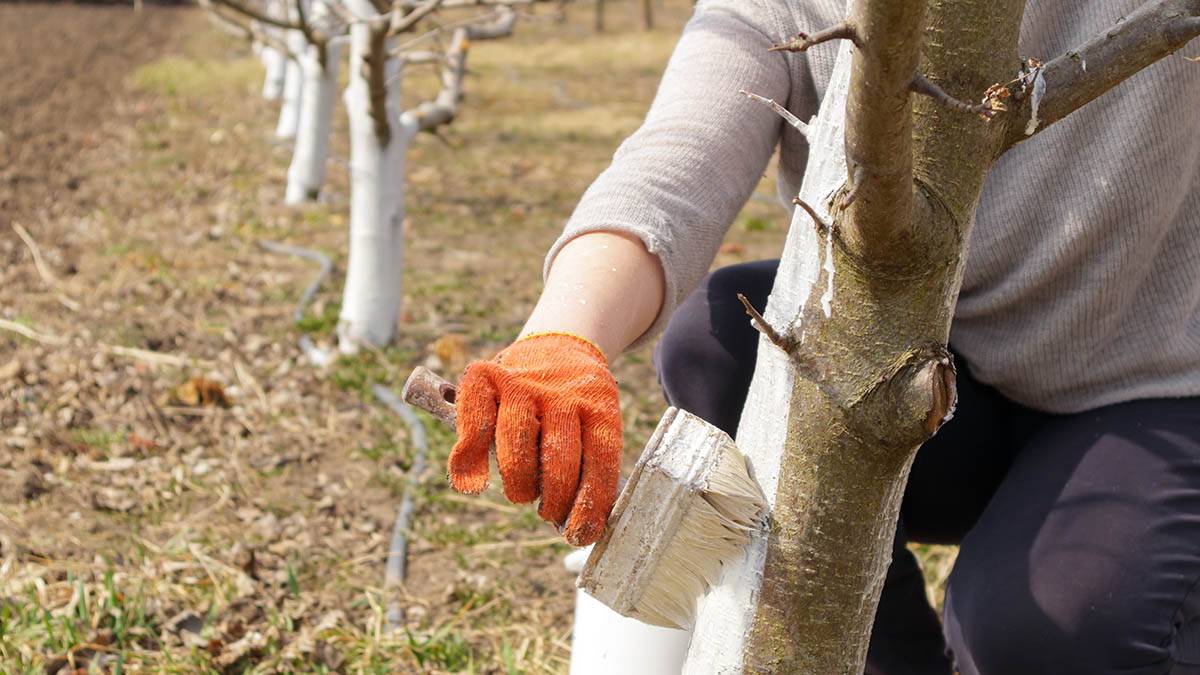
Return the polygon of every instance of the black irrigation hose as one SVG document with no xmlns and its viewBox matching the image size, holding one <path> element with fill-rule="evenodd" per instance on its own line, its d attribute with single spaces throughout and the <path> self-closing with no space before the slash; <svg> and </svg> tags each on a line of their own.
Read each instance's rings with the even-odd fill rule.
<svg viewBox="0 0 1200 675">
<path fill-rule="evenodd" d="M 413 496 L 417 488 L 419 478 L 425 471 L 428 448 L 428 438 L 423 424 L 412 408 L 402 401 L 394 392 L 380 384 L 373 384 L 373 392 L 377 399 L 396 413 L 408 428 L 416 453 L 407 474 L 404 494 L 393 527 L 385 569 L 384 590 L 391 590 L 403 584 L 407 575 L 408 533 L 415 509 Z M 332 263 L 329 257 L 318 251 L 279 242 L 260 240 L 259 245 L 266 250 L 278 254 L 300 257 L 318 263 L 320 270 L 301 295 L 293 315 L 293 323 L 302 323 L 306 309 L 332 270 Z M 300 345 L 307 357 L 316 365 L 323 365 L 331 360 L 329 355 L 315 345 L 307 335 L 301 335 Z M 397 602 L 389 602 L 386 616 L 389 628 L 396 629 L 403 620 L 403 611 Z"/>
<path fill-rule="evenodd" d="M 319 266 L 319 271 L 303 292 L 293 314 L 293 323 L 300 324 L 303 320 L 305 311 L 327 277 L 331 274 L 333 265 L 329 257 L 319 251 L 283 243 L 265 240 L 259 240 L 259 246 L 274 253 L 299 257 L 316 262 Z M 302 334 L 299 340 L 299 345 L 306 356 L 314 365 L 323 366 L 331 361 L 331 355 L 316 346 L 307 334 Z"/>
</svg>

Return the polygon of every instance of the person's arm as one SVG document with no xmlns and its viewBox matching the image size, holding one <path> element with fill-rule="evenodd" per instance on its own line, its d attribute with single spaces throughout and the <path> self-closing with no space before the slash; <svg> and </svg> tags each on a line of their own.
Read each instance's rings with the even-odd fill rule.
<svg viewBox="0 0 1200 675">
<path fill-rule="evenodd" d="M 545 289 L 518 340 L 489 361 L 470 363 L 460 382 L 456 401 L 458 441 L 447 460 L 451 485 L 464 493 L 482 492 L 489 480 L 489 449 L 493 443 L 506 498 L 519 504 L 540 499 L 539 515 L 560 527 L 569 543 L 583 546 L 599 539 L 615 500 L 622 448 L 622 429 L 617 387 L 608 362 L 632 343 L 651 338 L 682 297 L 693 288 L 710 265 L 724 233 L 757 184 L 778 139 L 781 122 L 772 111 L 739 95 L 739 88 L 781 101 L 788 101 L 790 58 L 767 48 L 789 37 L 779 15 L 785 5 L 778 0 L 712 0 L 701 3 L 676 49 L 644 125 L 616 152 L 612 166 L 591 186 L 547 258 Z"/>
<path fill-rule="evenodd" d="M 615 357 L 649 329 L 662 308 L 665 284 L 662 266 L 658 257 L 648 252 L 641 240 L 625 233 L 598 231 L 586 233 L 574 238 L 561 248 L 548 275 L 544 289 L 520 336 L 557 331 L 577 334 L 596 344 L 609 359 Z"/>
<path fill-rule="evenodd" d="M 774 43 L 786 40 L 796 29 L 783 14 L 788 4 L 779 0 L 710 0 L 699 4 L 674 53 L 643 125 L 619 147 L 609 168 L 588 188 L 563 231 L 547 255 L 546 280 L 564 273 L 557 259 L 578 237 L 596 232 L 618 232 L 636 238 L 661 262 L 664 286 L 662 307 L 644 333 L 635 336 L 636 344 L 645 344 L 661 331 L 676 306 L 693 289 L 708 270 L 729 227 L 757 185 L 776 146 L 783 123 L 775 112 L 739 93 L 743 90 L 789 104 L 792 70 L 807 57 L 768 51 Z M 810 111 L 801 106 L 795 112 L 803 117 Z"/>
</svg>

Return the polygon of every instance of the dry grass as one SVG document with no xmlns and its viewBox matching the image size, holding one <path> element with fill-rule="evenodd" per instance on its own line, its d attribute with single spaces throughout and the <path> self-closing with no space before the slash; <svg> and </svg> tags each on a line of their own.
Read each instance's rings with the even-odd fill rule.
<svg viewBox="0 0 1200 675">
<path fill-rule="evenodd" d="M 412 451 L 401 423 L 369 397 L 372 382 L 398 384 L 413 365 L 427 361 L 451 371 L 461 363 L 438 363 L 429 346 L 448 333 L 464 336 L 468 358 L 488 355 L 514 337 L 539 292 L 541 257 L 584 189 L 642 117 L 690 2 L 668 2 L 655 33 L 620 26 L 624 3 L 612 6 L 609 35 L 593 35 L 587 10 L 563 26 L 543 19 L 522 21 L 514 40 L 474 45 L 463 117 L 441 139 L 419 138 L 410 154 L 408 260 L 402 335 L 394 346 L 316 370 L 305 364 L 295 344 L 300 331 L 331 342 L 340 287 L 325 288 L 300 329 L 289 324 L 292 304 L 312 272 L 304 263 L 268 254 L 254 244 L 264 237 L 323 249 L 343 263 L 347 204 L 345 122 L 338 117 L 331 182 L 323 203 L 295 211 L 280 207 L 288 150 L 271 142 L 274 110 L 257 96 L 259 69 L 244 49 L 191 13 L 173 54 L 133 72 L 91 147 L 81 149 L 76 166 L 96 188 L 94 204 L 59 204 L 27 225 L 80 311 L 68 311 L 39 277 L 20 239 L 0 237 L 0 254 L 14 263 L 0 271 L 0 317 L 69 339 L 62 348 L 0 333 L 0 672 L 49 672 L 71 664 L 105 672 L 564 672 L 568 659 L 572 581 L 559 562 L 566 548 L 529 508 L 509 507 L 495 491 L 473 499 L 451 493 L 441 474 L 451 436 L 432 423 L 432 467 L 422 481 L 407 587 L 398 598 L 406 613 L 403 631 L 385 630 L 382 560 Z M 786 227 L 769 178 L 735 224 L 717 265 L 776 255 Z M 663 408 L 645 349 L 617 364 L 632 460 Z M 190 399 L 181 386 L 201 376 L 221 386 L 229 408 Z M 191 359 L 190 366 L 161 365 L 100 347 L 101 343 Z M 412 79 L 413 97 L 437 84 L 424 74 Z"/>
</svg>

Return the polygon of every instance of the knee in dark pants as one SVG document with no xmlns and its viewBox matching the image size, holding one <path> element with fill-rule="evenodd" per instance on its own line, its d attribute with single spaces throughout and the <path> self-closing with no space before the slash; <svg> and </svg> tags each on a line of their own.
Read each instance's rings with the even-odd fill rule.
<svg viewBox="0 0 1200 675">
<path fill-rule="evenodd" d="M 1200 663 L 1184 653 L 1197 651 L 1185 643 L 1200 644 L 1200 625 L 1186 625 L 1169 617 L 1153 593 L 1117 597 L 1109 590 L 1079 588 L 1067 577 L 1056 582 L 1041 578 L 1035 583 L 1017 583 L 999 578 L 986 579 L 956 570 L 945 598 L 945 635 L 958 672 L 964 675 L 1174 675 L 1200 673 Z"/>
<path fill-rule="evenodd" d="M 723 268 L 707 275 L 696 290 L 679 305 L 656 349 L 654 359 L 660 382 L 669 403 L 699 416 L 729 433 L 734 433 L 753 371 L 757 348 L 757 333 L 749 323 L 737 294 L 744 294 L 759 307 L 763 306 L 774 279 L 777 261 L 762 261 Z"/>
</svg>

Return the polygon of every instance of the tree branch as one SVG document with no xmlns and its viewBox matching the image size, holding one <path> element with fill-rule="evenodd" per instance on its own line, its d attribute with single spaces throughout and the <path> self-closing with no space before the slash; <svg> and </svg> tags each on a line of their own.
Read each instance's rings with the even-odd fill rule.
<svg viewBox="0 0 1200 675">
<path fill-rule="evenodd" d="M 807 139 L 809 136 L 809 125 L 801 120 L 793 114 L 785 107 L 772 99 L 769 99 L 745 90 L 739 90 L 740 93 L 746 96 L 750 99 L 768 106 L 784 119 L 787 123 L 797 130 Z"/>
<path fill-rule="evenodd" d="M 772 46 L 769 51 L 803 52 L 812 47 L 831 40 L 846 39 L 850 40 L 857 46 L 862 47 L 861 39 L 855 29 L 849 22 L 843 22 L 812 34 L 801 32 L 786 43 L 777 44 Z"/>
<path fill-rule="evenodd" d="M 301 25 L 285 20 L 279 19 L 268 14 L 238 0 L 211 0 L 212 3 L 224 6 L 236 12 L 268 25 L 288 30 L 299 30 Z M 210 1 L 208 0 L 202 0 L 202 5 Z"/>
<path fill-rule="evenodd" d="M 410 10 L 406 13 L 402 12 L 402 8 L 399 4 L 393 9 L 391 25 L 388 31 L 389 35 L 396 35 L 410 30 L 421 20 L 435 11 L 443 4 L 444 0 L 423 0 L 425 1 Z"/>
<path fill-rule="evenodd" d="M 741 293 L 737 293 L 737 297 L 745 309 L 746 314 L 751 318 L 751 324 L 773 344 L 786 353 L 791 354 L 795 348 L 794 342 L 780 335 L 753 306 L 747 297 Z"/>
<path fill-rule="evenodd" d="M 250 41 L 256 41 L 273 48 L 284 54 L 289 54 L 290 52 L 285 42 L 257 26 L 246 15 L 228 16 L 225 12 L 229 10 L 214 4 L 209 0 L 199 0 L 200 5 L 211 19 L 224 30 Z"/>
<path fill-rule="evenodd" d="M 1046 63 L 1037 71 L 1009 122 L 1006 148 L 1011 147 L 1060 120 L 1144 68 L 1178 50 L 1200 34 L 1200 0 L 1151 0 L 1116 24 L 1113 28 L 1093 38 L 1081 46 Z"/>
<path fill-rule="evenodd" d="M 854 254 L 869 264 L 889 267 L 914 261 L 908 250 L 916 243 L 909 235 L 914 215 L 912 141 L 913 122 L 910 85 L 918 68 L 926 0 L 858 0 L 850 4 L 848 20 L 860 42 L 853 55 L 851 81 L 846 110 L 846 151 L 848 184 L 841 203 L 849 217 L 840 230 Z"/>
<path fill-rule="evenodd" d="M 978 114 L 982 119 L 990 120 L 998 110 L 995 106 L 986 102 L 978 104 L 969 104 L 950 95 L 935 82 L 918 73 L 913 78 L 910 84 L 910 90 L 914 93 L 930 97 L 944 106 L 956 111 Z"/>
<path fill-rule="evenodd" d="M 432 51 L 413 51 L 409 52 L 401 52 L 398 56 L 405 64 L 410 65 L 441 64 L 445 62 L 445 56 L 440 53 Z"/>
<path fill-rule="evenodd" d="M 442 87 L 434 100 L 425 102 L 404 113 L 403 118 L 415 122 L 419 131 L 431 132 L 439 127 L 450 123 L 457 116 L 459 103 L 462 97 L 463 81 L 465 76 L 467 54 L 471 40 L 493 39 L 511 35 L 515 26 L 516 14 L 510 7 L 500 7 L 494 19 L 456 29 L 443 59 Z"/>
<path fill-rule="evenodd" d="M 516 19 L 516 12 L 506 5 L 502 5 L 492 14 L 486 14 L 477 22 L 467 25 L 468 38 L 472 40 L 490 40 L 510 36 L 514 31 Z"/>
</svg>

